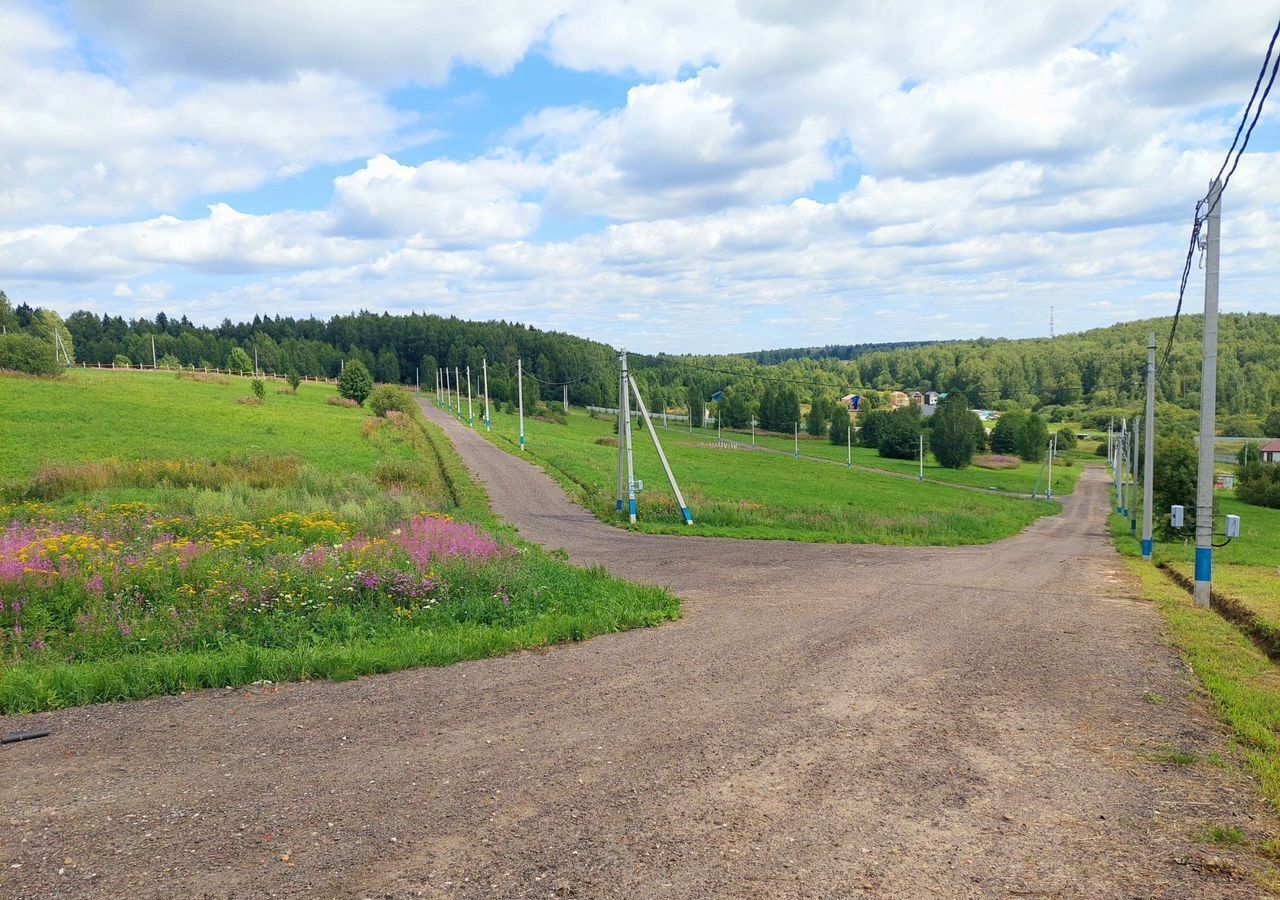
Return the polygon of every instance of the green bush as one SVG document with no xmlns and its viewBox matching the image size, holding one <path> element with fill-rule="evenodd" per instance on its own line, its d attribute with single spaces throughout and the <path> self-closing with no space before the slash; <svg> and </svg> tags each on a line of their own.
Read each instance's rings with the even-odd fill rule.
<svg viewBox="0 0 1280 900">
<path fill-rule="evenodd" d="M 877 448 L 881 457 L 899 459 L 916 459 L 920 451 L 920 440 L 923 432 L 921 415 L 919 407 L 905 407 L 887 415 L 879 428 Z M 924 449 L 929 449 L 927 440 Z"/>
<path fill-rule="evenodd" d="M 177 370 L 183 368 L 180 361 L 173 353 L 166 353 L 158 359 L 158 367 L 162 369 L 171 370 Z"/>
<path fill-rule="evenodd" d="M 253 367 L 252 361 L 244 350 L 238 347 L 234 347 L 228 354 L 227 364 L 227 368 L 232 371 L 242 373 L 251 371 Z"/>
<path fill-rule="evenodd" d="M 362 405 L 369 396 L 373 389 L 373 380 L 368 370 L 360 360 L 352 360 L 345 364 L 338 381 L 338 391 L 341 396 Z"/>
<path fill-rule="evenodd" d="M 1108 457 L 1108 448 L 1106 442 L 1100 444 L 1094 451 L 1094 455 L 1098 457 Z"/>
<path fill-rule="evenodd" d="M 1154 472 L 1153 515 L 1159 518 L 1163 529 L 1167 534 L 1170 506 L 1179 504 L 1185 507 L 1185 529 L 1193 528 L 1196 510 L 1198 457 L 1196 449 L 1189 440 L 1177 437 L 1158 437 L 1154 449 Z"/>
<path fill-rule="evenodd" d="M 1271 463 L 1250 462 L 1247 466 L 1242 467 L 1236 486 L 1236 494 L 1239 499 L 1252 505 L 1273 508 L 1280 508 L 1280 465 Z"/>
<path fill-rule="evenodd" d="M 1077 445 L 1077 439 L 1074 431 L 1068 428 L 1060 428 L 1057 433 L 1057 450 L 1064 451 L 1074 450 Z"/>
<path fill-rule="evenodd" d="M 836 445 L 843 446 L 849 442 L 851 421 L 848 412 L 841 404 L 837 403 L 831 411 L 831 418 L 828 430 L 828 436 L 831 443 Z"/>
<path fill-rule="evenodd" d="M 254 378 L 251 382 L 251 387 L 256 398 L 260 401 L 264 400 L 266 392 L 264 381 L 258 378 Z"/>
<path fill-rule="evenodd" d="M 968 467 L 979 447 L 978 436 L 981 430 L 980 421 L 970 409 L 964 395 L 959 392 L 952 392 L 941 403 L 931 419 L 931 441 L 934 455 L 943 468 L 958 469 Z M 979 428 L 974 427 L 975 420 L 979 423 Z"/>
<path fill-rule="evenodd" d="M 112 361 L 113 366 L 129 368 L 133 365 L 128 357 L 122 354 L 116 354 Z"/>
<path fill-rule="evenodd" d="M 0 335 L 0 369 L 40 376 L 56 376 L 62 371 L 55 356 L 53 344 L 28 334 L 20 333 Z"/>
<path fill-rule="evenodd" d="M 287 374 L 287 382 L 289 385 L 291 391 L 296 394 L 301 382 L 301 377 L 296 369 L 290 369 Z"/>
<path fill-rule="evenodd" d="M 412 400 L 406 392 L 394 385 L 385 384 L 373 389 L 368 396 L 369 408 L 374 415 L 384 417 L 389 412 L 394 411 L 409 414 L 412 410 L 413 405 Z"/>
</svg>

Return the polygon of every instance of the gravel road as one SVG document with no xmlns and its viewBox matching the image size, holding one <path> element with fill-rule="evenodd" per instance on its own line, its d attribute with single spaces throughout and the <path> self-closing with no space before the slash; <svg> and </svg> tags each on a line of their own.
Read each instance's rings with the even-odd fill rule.
<svg viewBox="0 0 1280 900">
<path fill-rule="evenodd" d="M 606 526 L 568 500 L 553 480 L 427 406 L 487 488 L 495 509 L 532 541 L 569 550 L 571 560 L 669 587 L 686 601 L 683 621 L 534 653 L 332 684 L 254 687 L 0 720 L 0 732 L 47 726 L 52 737 L 0 749 L 0 897 L 50 897 L 519 897 L 642 898 L 765 897 L 1255 897 L 1249 854 L 1197 845 L 1193 832 L 1207 822 L 1266 832 L 1275 822 L 1237 769 L 1163 762 L 1168 750 L 1228 752 L 1225 734 L 1163 635 L 1158 614 L 1138 600 L 1104 533 L 1108 486 L 1092 471 L 1057 515 L 998 545 L 963 548 L 858 547 L 633 534 Z"/>
</svg>

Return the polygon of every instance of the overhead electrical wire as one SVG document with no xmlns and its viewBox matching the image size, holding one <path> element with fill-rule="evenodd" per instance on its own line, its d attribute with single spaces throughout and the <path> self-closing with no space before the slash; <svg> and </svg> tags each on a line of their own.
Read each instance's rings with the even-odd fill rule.
<svg viewBox="0 0 1280 900">
<path fill-rule="evenodd" d="M 1219 202 L 1247 147 L 1251 136 L 1280 69 L 1280 54 L 1275 54 L 1275 47 L 1280 34 L 1280 22 L 1277 22 L 1249 99 L 1234 137 L 1214 180 L 1216 183 L 1226 173 L 1218 192 Z M 1191 268 L 1199 241 L 1201 229 L 1208 216 L 1213 210 L 1207 209 L 1209 194 L 1196 202 L 1190 239 L 1181 277 L 1177 302 L 1169 336 L 1158 369 L 1162 370 L 1169 359 L 1176 334 Z M 1260 97 L 1259 91 L 1270 64 L 1272 70 Z"/>
</svg>

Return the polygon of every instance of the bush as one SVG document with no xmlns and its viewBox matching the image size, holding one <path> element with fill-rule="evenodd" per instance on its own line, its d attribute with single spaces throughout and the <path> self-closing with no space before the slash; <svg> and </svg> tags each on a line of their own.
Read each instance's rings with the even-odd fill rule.
<svg viewBox="0 0 1280 900">
<path fill-rule="evenodd" d="M 1236 486 L 1236 496 L 1241 500 L 1252 505 L 1280 509 L 1280 464 L 1255 462 L 1251 462 L 1242 468 Z"/>
<path fill-rule="evenodd" d="M 373 390 L 373 380 L 368 370 L 360 360 L 350 360 L 345 366 L 338 380 L 338 390 L 340 395 L 356 402 L 359 406 L 363 404 Z"/>
<path fill-rule="evenodd" d="M 353 400 L 339 396 L 331 396 L 327 398 L 327 404 L 348 408 L 358 408 L 360 405 Z"/>
<path fill-rule="evenodd" d="M 52 343 L 24 333 L 13 333 L 0 336 L 0 370 L 6 370 L 39 376 L 57 376 L 62 368 L 58 363 Z"/>
<path fill-rule="evenodd" d="M 919 456 L 922 431 L 922 418 L 918 407 L 907 407 L 888 414 L 879 428 L 877 448 L 881 457 L 899 459 L 915 459 Z M 924 449 L 929 449 L 927 440 Z"/>
<path fill-rule="evenodd" d="M 1189 440 L 1177 437 L 1158 437 L 1154 449 L 1154 473 L 1153 514 L 1162 524 L 1162 530 L 1168 533 L 1168 518 L 1170 506 L 1180 504 L 1186 508 L 1185 527 L 1190 528 L 1194 526 L 1196 505 L 1198 460 L 1196 449 Z"/>
<path fill-rule="evenodd" d="M 129 358 L 122 354 L 116 354 L 112 361 L 112 366 L 119 367 L 130 368 L 132 364 Z"/>
<path fill-rule="evenodd" d="M 1068 428 L 1060 428 L 1057 433 L 1057 447 L 1059 451 L 1067 451 L 1074 450 L 1077 445 L 1077 440 L 1075 432 Z"/>
<path fill-rule="evenodd" d="M 408 414 L 412 411 L 413 403 L 410 397 L 403 390 L 396 386 L 388 384 L 384 384 L 372 390 L 368 397 L 369 410 L 376 416 L 385 417 L 391 412 L 396 412 Z"/>
<path fill-rule="evenodd" d="M 960 469 L 968 466 L 979 448 L 977 435 L 981 433 L 980 419 L 969 409 L 965 396 L 959 392 L 953 392 L 944 399 L 931 419 L 931 441 L 934 454 L 941 466 L 952 469 Z M 976 421 L 979 427 L 974 427 Z"/>
<path fill-rule="evenodd" d="M 1019 431 L 1017 453 L 1024 460 L 1030 462 L 1038 462 L 1044 459 L 1047 452 L 1048 436 L 1048 429 L 1043 419 L 1038 414 L 1032 413 L 1026 416 Z"/>
<path fill-rule="evenodd" d="M 255 396 L 260 402 L 264 400 L 266 395 L 264 380 L 255 377 L 251 382 L 252 390 Z"/>
<path fill-rule="evenodd" d="M 842 446 L 849 442 L 851 421 L 847 411 L 843 406 L 838 403 L 831 411 L 831 417 L 828 432 L 829 439 L 832 444 Z"/>
<path fill-rule="evenodd" d="M 291 391 L 296 394 L 302 379 L 296 369 L 290 369 L 286 375 L 287 382 Z"/>
<path fill-rule="evenodd" d="M 227 363 L 227 368 L 232 371 L 242 373 L 251 371 L 253 367 L 252 361 L 244 350 L 238 347 L 234 347 L 229 353 Z"/>
<path fill-rule="evenodd" d="M 166 353 L 159 358 L 157 365 L 159 369 L 173 370 L 182 369 L 181 361 L 173 353 Z"/>
<path fill-rule="evenodd" d="M 1108 447 L 1105 442 L 1098 445 L 1094 452 L 1095 457 L 1108 457 Z"/>
<path fill-rule="evenodd" d="M 974 457 L 973 464 L 978 467 L 993 470 L 1000 470 L 1017 469 L 1022 465 L 1022 461 L 1016 456 L 1002 455 L 986 455 Z"/>
</svg>

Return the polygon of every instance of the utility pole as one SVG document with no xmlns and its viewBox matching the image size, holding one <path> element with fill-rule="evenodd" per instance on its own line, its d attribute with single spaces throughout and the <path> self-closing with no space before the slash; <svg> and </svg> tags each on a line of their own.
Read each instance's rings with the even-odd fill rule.
<svg viewBox="0 0 1280 900">
<path fill-rule="evenodd" d="M 1123 516 L 1123 482 L 1122 478 L 1123 462 L 1123 452 L 1125 433 L 1126 419 L 1122 419 L 1117 436 L 1114 457 L 1113 471 L 1115 486 L 1115 493 L 1116 513 Z"/>
<path fill-rule="evenodd" d="M 851 424 L 847 428 L 847 467 L 851 469 L 852 467 L 851 444 L 851 438 L 852 428 Z"/>
<path fill-rule="evenodd" d="M 569 410 L 568 384 L 566 383 L 563 387 L 563 410 L 567 416 Z"/>
<path fill-rule="evenodd" d="M 751 418 L 752 438 L 752 442 L 753 450 L 756 446 L 756 420 L 754 416 Z"/>
<path fill-rule="evenodd" d="M 1056 435 L 1051 435 L 1048 446 L 1048 471 L 1046 499 L 1052 500 L 1053 496 L 1053 473 L 1054 462 L 1056 455 Z"/>
<path fill-rule="evenodd" d="M 482 360 L 483 385 L 484 395 L 484 419 L 487 432 L 491 430 L 491 420 L 489 398 L 489 391 L 487 377 L 487 357 Z"/>
<path fill-rule="evenodd" d="M 1137 537 L 1137 519 L 1138 515 L 1136 499 L 1139 469 L 1139 446 L 1141 427 L 1141 421 L 1135 414 L 1134 421 L 1134 428 L 1132 442 L 1132 485 L 1130 493 L 1130 529 L 1132 536 Z"/>
<path fill-rule="evenodd" d="M 922 432 L 919 436 L 919 481 L 924 482 L 924 460 L 923 437 Z"/>
<path fill-rule="evenodd" d="M 666 457 L 640 393 L 634 379 L 628 376 L 631 389 L 636 399 L 640 417 L 644 421 L 654 445 L 686 525 L 693 525 L 692 516 L 686 504 Z"/>
<path fill-rule="evenodd" d="M 415 367 L 415 393 L 420 395 L 421 391 L 420 384 L 420 367 Z"/>
<path fill-rule="evenodd" d="M 623 380 L 621 357 L 620 353 L 619 358 L 618 392 L 617 403 L 617 444 L 618 448 L 617 475 L 616 512 L 622 513 L 625 490 L 625 458 L 624 454 L 625 430 L 624 418 L 627 387 Z M 692 405 L 689 403 L 689 417 L 691 422 Z"/>
<path fill-rule="evenodd" d="M 623 463 L 625 459 L 625 489 L 629 522 L 635 523 L 637 510 L 635 489 L 634 460 L 631 442 L 632 438 L 632 431 L 629 398 L 630 379 L 627 366 L 627 354 L 624 348 L 619 354 L 620 376 L 619 415 L 619 475 L 621 481 L 623 474 Z M 621 482 L 618 503 L 622 503 L 622 486 Z"/>
<path fill-rule="evenodd" d="M 154 337 L 154 333 L 150 337 L 152 353 L 153 357 L 153 371 L 158 368 L 157 363 L 156 351 Z"/>
<path fill-rule="evenodd" d="M 474 428 L 474 414 L 472 398 L 472 381 L 470 367 L 468 364 L 466 370 L 468 389 L 468 421 L 469 427 Z"/>
<path fill-rule="evenodd" d="M 517 364 L 519 432 L 519 446 L 522 452 L 525 448 L 525 431 L 523 411 L 523 388 L 522 359 L 518 359 Z"/>
<path fill-rule="evenodd" d="M 1155 392 L 1156 342 L 1154 330 L 1148 333 L 1144 450 L 1142 471 L 1143 477 L 1143 520 L 1141 542 L 1142 556 L 1145 561 L 1151 561 L 1153 557 L 1153 509 Z"/>
<path fill-rule="evenodd" d="M 461 371 L 459 367 L 455 366 L 454 373 L 454 383 L 455 387 L 457 416 L 460 422 L 462 420 L 461 405 Z"/>
<path fill-rule="evenodd" d="M 798 421 L 794 425 L 794 444 L 795 448 L 794 453 L 794 458 L 799 459 L 798 438 Z"/>
<path fill-rule="evenodd" d="M 259 369 L 258 364 L 258 349 L 255 344 L 254 351 L 254 376 L 257 377 Z"/>
<path fill-rule="evenodd" d="M 1196 606 L 1207 608 L 1211 605 L 1214 465 L 1216 422 L 1216 391 L 1220 255 L 1221 183 L 1215 178 L 1209 189 L 1208 199 L 1202 363 L 1200 396 L 1201 410 L 1197 490 L 1195 575 L 1194 597 Z"/>
</svg>

